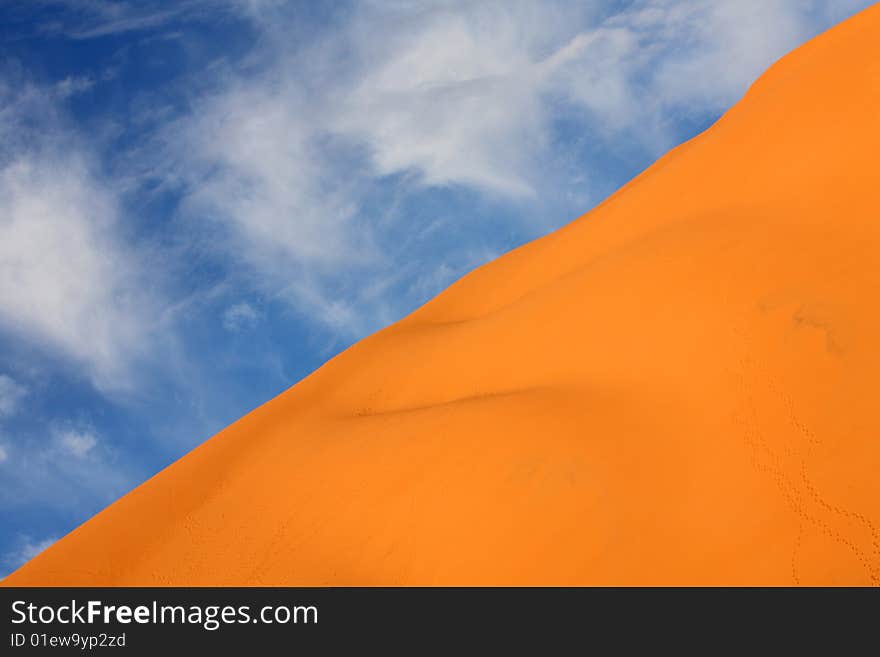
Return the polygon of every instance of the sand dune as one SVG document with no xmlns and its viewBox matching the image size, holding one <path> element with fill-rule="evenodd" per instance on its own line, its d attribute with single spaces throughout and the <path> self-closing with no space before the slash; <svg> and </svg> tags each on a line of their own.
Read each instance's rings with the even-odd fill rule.
<svg viewBox="0 0 880 657">
<path fill-rule="evenodd" d="M 231 426 L 79 528 L 5 580 L 10 585 L 98 585 L 773 584 L 880 584 L 880 347 L 880 5 L 809 42 L 773 66 L 714 127 L 668 154 L 596 209 L 564 228 L 480 268 L 402 321 L 360 342 L 303 381 Z"/>
</svg>

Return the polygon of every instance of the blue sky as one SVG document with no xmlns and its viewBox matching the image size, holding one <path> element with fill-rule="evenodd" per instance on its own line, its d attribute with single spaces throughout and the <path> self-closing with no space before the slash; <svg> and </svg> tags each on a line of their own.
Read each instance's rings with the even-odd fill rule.
<svg viewBox="0 0 880 657">
<path fill-rule="evenodd" d="M 871 3 L 862 0 L 492 1 L 285 2 L 273 0 L 7 0 L 0 7 L 0 574 L 6 573 L 229 423 L 290 386 L 357 339 L 405 315 L 471 269 L 584 213 L 670 148 L 709 126 L 771 62 L 804 41 Z"/>
</svg>

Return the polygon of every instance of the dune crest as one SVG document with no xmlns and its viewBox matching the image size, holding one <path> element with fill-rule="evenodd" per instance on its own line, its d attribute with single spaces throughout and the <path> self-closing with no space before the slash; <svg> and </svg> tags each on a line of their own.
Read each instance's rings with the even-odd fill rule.
<svg viewBox="0 0 880 657">
<path fill-rule="evenodd" d="M 880 6 L 874 6 L 813 40 L 776 63 L 713 128 L 672 151 L 597 208 L 564 228 L 476 270 L 407 318 L 361 341 L 288 391 L 241 419 L 65 537 L 5 580 L 6 585 L 318 585 L 594 584 L 877 585 L 880 581 L 880 420 L 877 403 L 880 323 Z"/>
</svg>

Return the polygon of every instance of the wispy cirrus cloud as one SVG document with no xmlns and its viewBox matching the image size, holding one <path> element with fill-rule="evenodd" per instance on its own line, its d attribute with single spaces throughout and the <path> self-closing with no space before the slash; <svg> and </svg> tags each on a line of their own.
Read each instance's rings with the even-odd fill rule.
<svg viewBox="0 0 880 657">
<path fill-rule="evenodd" d="M 6 375 L 0 374 L 0 418 L 12 415 L 18 408 L 20 401 L 27 395 L 27 388 L 10 377 Z"/>
<path fill-rule="evenodd" d="M 223 314 L 223 327 L 227 330 L 233 332 L 238 332 L 256 325 L 260 319 L 260 313 L 250 303 L 244 302 L 239 302 L 228 307 Z"/>
<path fill-rule="evenodd" d="M 395 195 L 413 197 L 427 190 L 471 190 L 491 202 L 503 202 L 510 217 L 540 211 L 540 206 L 571 195 L 570 213 L 581 212 L 600 199 L 590 194 L 593 179 L 602 177 L 616 140 L 655 158 L 679 141 L 679 117 L 711 118 L 733 103 L 764 68 L 833 18 L 840 19 L 863 3 L 799 2 L 792 0 L 664 0 L 629 4 L 546 2 L 371 2 L 354 5 L 315 37 L 287 31 L 303 14 L 302 6 L 283 3 L 239 3 L 262 37 L 248 61 L 221 67 L 210 91 L 193 100 L 192 111 L 162 129 L 163 169 L 184 189 L 186 214 L 209 219 L 220 234 L 215 247 L 247 268 L 264 291 L 285 296 L 307 316 L 355 337 L 372 325 L 364 316 L 391 317 L 425 298 L 401 299 L 397 281 L 413 254 L 389 246 L 387 236 L 415 232 L 407 218 L 372 202 L 378 191 L 396 187 Z M 387 310 L 389 298 L 366 293 L 365 279 L 395 291 L 395 310 Z M 449 264 L 421 260 L 427 269 Z"/>
<path fill-rule="evenodd" d="M 68 454 L 78 458 L 82 458 L 89 454 L 95 447 L 98 441 L 93 432 L 86 431 L 66 429 L 58 433 L 58 442 L 62 450 Z"/>
<path fill-rule="evenodd" d="M 103 390 L 124 387 L 131 361 L 148 348 L 152 317 L 170 313 L 155 296 L 157 267 L 150 271 L 122 227 L 133 220 L 121 209 L 120 192 L 150 177 L 182 194 L 175 225 L 204 226 L 202 240 L 226 266 L 227 274 L 270 298 L 286 300 L 302 317 L 351 340 L 399 316 L 484 259 L 552 227 L 540 215 L 548 205 L 563 218 L 580 213 L 600 198 L 592 191 L 619 143 L 654 158 L 678 141 L 680 117 L 712 118 L 735 100 L 762 69 L 813 32 L 865 4 L 857 1 L 660 0 L 625 3 L 410 1 L 359 3 L 336 11 L 313 34 L 298 25 L 309 20 L 309 3 L 222 1 L 213 15 L 205 2 L 164 3 L 45 0 L 37 6 L 58 9 L 59 23 L 42 14 L 36 24 L 70 38 L 95 38 L 142 28 L 160 35 L 185 23 L 244 15 L 257 37 L 244 59 L 223 60 L 182 76 L 182 86 L 195 81 L 185 103 L 140 102 L 151 114 L 115 160 L 131 166 L 114 177 L 96 165 L 95 147 L 64 123 L 62 103 L 100 82 L 91 75 L 69 75 L 49 85 L 1 86 L 0 264 L 8 274 L 0 283 L 0 329 L 52 349 L 78 363 Z M 472 198 L 471 206 L 448 203 L 445 211 L 415 218 L 411 202 L 435 191 Z M 459 247 L 437 247 L 442 231 L 430 237 L 417 222 L 447 222 L 447 231 L 462 229 L 461 212 L 473 214 Z M 516 238 L 501 243 L 485 219 L 502 210 Z"/>
<path fill-rule="evenodd" d="M 27 534 L 19 534 L 16 539 L 14 548 L 6 552 L 0 559 L 0 564 L 7 570 L 11 571 L 35 557 L 57 541 L 59 537 L 53 536 L 41 539 L 37 539 Z"/>
<path fill-rule="evenodd" d="M 179 0 L 173 3 L 159 2 L 152 0 L 11 0 L 6 10 L 14 16 L 18 14 L 21 20 L 40 33 L 72 39 L 83 40 L 154 29 L 174 21 L 201 18 L 206 11 L 226 10 L 226 3 L 209 0 Z M 34 11 L 40 11 L 39 20 L 33 21 Z"/>
<path fill-rule="evenodd" d="M 0 328 L 17 339 L 50 349 L 84 368 L 86 376 L 103 389 L 123 388 L 130 383 L 128 367 L 148 341 L 151 303 L 136 250 L 122 238 L 118 200 L 112 185 L 101 177 L 90 153 L 78 135 L 66 129 L 54 90 L 19 80 L 14 86 L 0 80 L 2 157 L 0 167 Z"/>
<path fill-rule="evenodd" d="M 64 511 L 85 507 L 97 510 L 111 502 L 137 482 L 139 477 L 128 464 L 118 459 L 118 448 L 106 441 L 102 441 L 96 431 L 87 424 L 57 421 L 48 425 L 46 433 L 22 434 L 2 443 L 5 458 L 0 461 L 0 510 L 33 508 L 34 504 L 42 508 Z"/>
</svg>

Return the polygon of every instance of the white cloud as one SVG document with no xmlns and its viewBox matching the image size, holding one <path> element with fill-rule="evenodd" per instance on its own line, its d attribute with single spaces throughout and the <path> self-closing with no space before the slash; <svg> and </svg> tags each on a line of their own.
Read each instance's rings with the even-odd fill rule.
<svg viewBox="0 0 880 657">
<path fill-rule="evenodd" d="M 333 107 L 328 128 L 368 147 L 377 176 L 413 170 L 428 185 L 463 184 L 512 197 L 534 195 L 535 157 L 543 147 L 547 125 L 539 66 L 551 32 L 560 28 L 549 15 L 558 12 L 549 6 L 543 18 L 536 6 L 520 3 L 461 3 L 381 11 L 359 16 L 344 37 L 363 66 L 347 79 L 348 87 L 337 92 L 341 102 Z"/>
<path fill-rule="evenodd" d="M 339 282 L 373 265 L 393 269 L 373 238 L 378 231 L 388 231 L 368 209 L 368 192 L 392 175 L 404 176 L 401 189 L 457 185 L 513 201 L 560 196 L 566 185 L 588 185 L 596 162 L 561 163 L 556 122 L 569 118 L 592 142 L 624 137 L 658 156 L 678 139 L 667 131 L 677 115 L 712 116 L 732 104 L 761 71 L 820 26 L 815 17 L 831 11 L 829 1 L 761 0 L 644 0 L 609 14 L 608 3 L 447 1 L 363 3 L 311 42 L 289 38 L 290 14 L 274 2 L 239 2 L 261 32 L 260 49 L 241 73 L 227 71 L 215 92 L 195 103 L 192 114 L 165 132 L 167 171 L 189 189 L 188 212 L 214 220 L 228 232 L 214 243 L 251 269 L 263 288 L 287 296 L 306 313 L 332 326 L 358 326 L 363 309 L 360 288 Z"/>
<path fill-rule="evenodd" d="M 152 169 L 186 190 L 184 213 L 206 219 L 216 230 L 211 241 L 234 265 L 244 265 L 261 292 L 286 298 L 309 317 L 355 336 L 376 325 L 363 316 L 384 317 L 383 301 L 364 285 L 365 278 L 388 289 L 404 265 L 377 245 L 392 231 L 410 231 L 399 223 L 392 225 L 370 205 L 370 194 L 394 175 L 401 194 L 428 187 L 460 186 L 527 208 L 530 199 L 578 198 L 581 204 L 595 172 L 605 163 L 585 161 L 566 151 L 573 134 L 587 141 L 612 143 L 619 138 L 659 156 L 678 138 L 667 129 L 681 113 L 707 117 L 727 107 L 765 67 L 831 17 L 836 20 L 865 3 L 821 0 L 640 0 L 615 10 L 613 4 L 498 0 L 401 1 L 357 4 L 310 41 L 289 34 L 298 7 L 273 0 L 230 0 L 216 6 L 248 15 L 261 36 L 239 70 L 211 66 L 205 94 L 192 98 L 192 113 L 170 123 L 162 117 L 162 158 Z M 145 268 L 120 238 L 117 196 L 91 164 L 88 149 L 60 129 L 56 103 L 91 86 L 91 77 L 70 77 L 43 91 L 31 85 L 0 87 L 0 139 L 5 151 L 0 167 L 0 327 L 54 347 L 85 366 L 90 377 L 105 390 L 125 385 L 133 352 L 143 347 L 152 311 L 145 293 Z M 45 1 L 70 9 L 59 32 L 76 38 L 165 25 L 170 20 L 207 20 L 206 2 L 190 1 L 167 8 L 154 3 Z M 573 121 L 566 134 L 556 132 L 561 119 Z M 41 126 L 23 130 L 37 115 Z"/>
<path fill-rule="evenodd" d="M 119 462 L 119 448 L 101 441 L 95 431 L 88 427 L 62 426 L 47 429 L 44 433 L 25 433 L 18 435 L 14 444 L 2 446 L 8 461 L 0 468 L 0 509 L 7 511 L 34 508 L 54 509 L 67 512 L 86 509 L 95 512 L 132 488 L 143 477 L 142 473 L 135 474 L 129 465 Z"/>
<path fill-rule="evenodd" d="M 9 457 L 6 449 L 4 445 L 0 444 L 0 464 L 1 464 L 7 461 Z"/>
<path fill-rule="evenodd" d="M 14 89 L 0 81 L 0 97 L 5 105 L 0 112 L 0 143 L 4 151 L 0 163 L 0 326 L 20 338 L 53 348 L 85 368 L 85 374 L 103 389 L 123 387 L 129 382 L 128 366 L 145 342 L 150 305 L 136 253 L 119 239 L 117 198 L 110 186 L 94 173 L 87 149 L 63 127 L 63 120 L 50 92 L 24 83 Z"/>
<path fill-rule="evenodd" d="M 28 535 L 19 535 L 16 547 L 3 556 L 3 563 L 11 572 L 32 559 L 56 542 L 59 538 L 54 536 L 38 540 Z"/>
<path fill-rule="evenodd" d="M 63 99 L 80 94 L 91 89 L 95 85 L 95 80 L 87 76 L 68 76 L 54 84 L 54 90 L 59 97 Z"/>
<path fill-rule="evenodd" d="M 175 19 L 185 20 L 198 18 L 206 11 L 216 11 L 220 8 L 215 0 L 179 0 L 173 4 L 140 0 L 8 0 L 11 9 L 31 18 L 39 31 L 72 39 L 87 39 L 158 28 Z M 48 15 L 33 14 L 34 9 L 49 9 Z"/>
<path fill-rule="evenodd" d="M 0 374 L 0 418 L 11 415 L 16 411 L 20 401 L 27 393 L 27 389 L 8 376 Z"/>
<path fill-rule="evenodd" d="M 693 103 L 719 109 L 725 108 L 737 100 L 745 90 L 770 64 L 800 43 L 810 34 L 810 27 L 803 9 L 806 5 L 784 0 L 764 0 L 757 2 L 724 0 L 712 2 L 705 1 L 686 5 L 668 2 L 658 12 L 641 11 L 643 20 L 638 28 L 642 32 L 661 34 L 664 55 L 653 79 L 654 92 L 663 103 L 687 106 Z"/>
<path fill-rule="evenodd" d="M 249 304 L 245 302 L 240 302 L 229 307 L 224 311 L 222 323 L 225 329 L 233 332 L 237 332 L 245 328 L 253 327 L 260 320 L 260 314 Z"/>
<path fill-rule="evenodd" d="M 223 222 L 232 232 L 245 260 L 257 252 L 264 266 L 287 268 L 290 260 L 319 267 L 343 258 L 358 259 L 363 256 L 352 242 L 346 225 L 352 213 L 345 179 L 332 179 L 327 174 L 334 169 L 312 142 L 317 136 L 320 110 L 294 89 L 282 91 L 273 88 L 272 84 L 252 86 L 243 83 L 233 85 L 220 96 L 209 98 L 200 104 L 192 118 L 174 126 L 169 140 L 175 149 L 173 156 L 179 164 L 177 173 L 191 184 L 189 208 Z"/>
<path fill-rule="evenodd" d="M 91 452 L 93 448 L 97 445 L 97 439 L 93 433 L 84 431 L 64 430 L 59 433 L 57 438 L 60 446 L 65 452 L 78 458 L 84 457 Z"/>
</svg>

